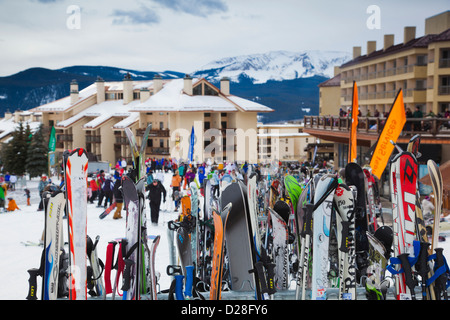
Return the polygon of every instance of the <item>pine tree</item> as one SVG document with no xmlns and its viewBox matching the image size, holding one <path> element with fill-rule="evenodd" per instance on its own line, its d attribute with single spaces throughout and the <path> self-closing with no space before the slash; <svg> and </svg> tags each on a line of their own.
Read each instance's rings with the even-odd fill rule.
<svg viewBox="0 0 450 320">
<path fill-rule="evenodd" d="M 36 177 L 48 172 L 48 147 L 44 138 L 43 133 L 43 126 L 42 123 L 38 130 L 32 136 L 31 140 L 28 146 L 28 156 L 26 162 L 26 170 L 31 178 Z"/>
<path fill-rule="evenodd" d="M 32 133 L 28 125 L 25 130 L 21 121 L 16 129 L 12 134 L 12 138 L 2 149 L 2 153 L 1 157 L 5 172 L 9 172 L 19 176 L 24 175 L 26 171 L 25 167 L 27 156 L 29 136 Z"/>
</svg>

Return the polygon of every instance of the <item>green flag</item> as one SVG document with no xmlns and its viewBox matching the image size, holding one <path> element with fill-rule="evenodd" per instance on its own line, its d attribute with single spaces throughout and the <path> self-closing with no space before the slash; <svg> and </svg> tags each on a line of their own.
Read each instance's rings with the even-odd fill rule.
<svg viewBox="0 0 450 320">
<path fill-rule="evenodd" d="M 52 125 L 52 127 L 50 135 L 49 143 L 48 148 L 50 152 L 54 152 L 56 147 L 56 138 L 55 129 Z"/>
</svg>

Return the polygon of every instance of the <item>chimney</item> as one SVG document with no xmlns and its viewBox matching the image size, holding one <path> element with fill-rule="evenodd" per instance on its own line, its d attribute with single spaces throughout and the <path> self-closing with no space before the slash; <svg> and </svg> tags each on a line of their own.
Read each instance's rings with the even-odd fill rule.
<svg viewBox="0 0 450 320">
<path fill-rule="evenodd" d="M 149 99 L 150 95 L 150 92 L 148 88 L 141 88 L 140 91 L 140 102 L 142 103 Z"/>
<path fill-rule="evenodd" d="M 155 94 L 161 90 L 163 85 L 162 83 L 162 79 L 160 75 L 158 74 L 156 74 L 153 79 L 153 83 L 154 93 Z"/>
<path fill-rule="evenodd" d="M 128 73 L 124 76 L 123 83 L 123 103 L 126 104 L 127 104 L 133 101 L 133 82 L 130 74 Z"/>
<path fill-rule="evenodd" d="M 376 51 L 376 41 L 368 41 L 367 44 L 367 56 L 369 55 L 375 51 Z"/>
<path fill-rule="evenodd" d="M 220 81 L 220 90 L 223 95 L 230 95 L 230 79 L 227 77 L 223 77 Z"/>
<path fill-rule="evenodd" d="M 386 50 L 390 47 L 394 45 L 394 34 L 386 34 L 388 35 L 384 35 L 384 50 Z"/>
<path fill-rule="evenodd" d="M 355 59 L 361 56 L 361 47 L 353 47 L 353 59 Z"/>
<path fill-rule="evenodd" d="M 184 78 L 184 93 L 189 95 L 193 95 L 192 79 L 187 73 Z"/>
<path fill-rule="evenodd" d="M 405 44 L 414 39 L 415 39 L 416 29 L 416 27 L 414 26 L 404 27 L 404 44 Z"/>
<path fill-rule="evenodd" d="M 334 66 L 334 71 L 333 75 L 336 76 L 340 73 L 340 67 L 338 66 Z"/>
<path fill-rule="evenodd" d="M 97 77 L 96 83 L 97 93 L 97 104 L 99 104 L 105 101 L 105 88 L 104 81 L 101 77 Z"/>
<path fill-rule="evenodd" d="M 72 80 L 70 84 L 70 103 L 72 104 L 76 103 L 79 99 L 79 89 L 78 84 L 76 80 Z"/>
<path fill-rule="evenodd" d="M 12 118 L 12 114 L 9 110 L 9 108 L 6 112 L 5 110 L 4 116 L 5 120 L 8 120 Z"/>
</svg>

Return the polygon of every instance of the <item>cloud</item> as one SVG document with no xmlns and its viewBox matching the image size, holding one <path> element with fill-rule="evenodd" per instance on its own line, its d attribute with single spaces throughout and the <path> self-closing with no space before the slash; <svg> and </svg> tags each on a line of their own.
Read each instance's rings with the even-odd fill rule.
<svg viewBox="0 0 450 320">
<path fill-rule="evenodd" d="M 54 3 L 62 1 L 60 0 L 36 0 L 37 2 L 42 3 Z M 34 3 L 34 0 L 33 1 Z"/>
<path fill-rule="evenodd" d="M 157 3 L 163 6 L 171 9 L 178 12 L 182 12 L 196 16 L 205 17 L 208 15 L 221 12 L 227 12 L 228 8 L 223 0 L 152 0 Z"/>
<path fill-rule="evenodd" d="M 137 25 L 144 25 L 144 24 L 148 25 L 155 24 L 160 22 L 160 18 L 158 14 L 152 10 L 142 5 L 139 9 L 133 10 L 123 10 L 117 9 L 113 11 L 112 16 L 114 16 L 113 24 L 120 25 L 128 24 Z"/>
</svg>

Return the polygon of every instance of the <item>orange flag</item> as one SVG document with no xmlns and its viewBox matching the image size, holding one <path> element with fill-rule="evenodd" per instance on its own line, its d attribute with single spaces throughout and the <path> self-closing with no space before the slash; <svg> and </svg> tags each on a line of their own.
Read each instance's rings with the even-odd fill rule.
<svg viewBox="0 0 450 320">
<path fill-rule="evenodd" d="M 352 162 L 356 162 L 357 152 L 357 137 L 358 115 L 359 111 L 358 98 L 358 92 L 356 82 L 353 82 L 353 88 L 352 111 L 352 119 L 350 133 L 349 147 L 348 158 L 348 163 Z"/>
<path fill-rule="evenodd" d="M 384 171 L 394 148 L 394 145 L 390 141 L 396 142 L 406 122 L 406 117 L 404 104 L 402 90 L 400 89 L 390 111 L 383 129 L 378 139 L 375 150 L 371 159 L 370 166 L 372 169 L 372 173 L 379 179 Z"/>
</svg>

